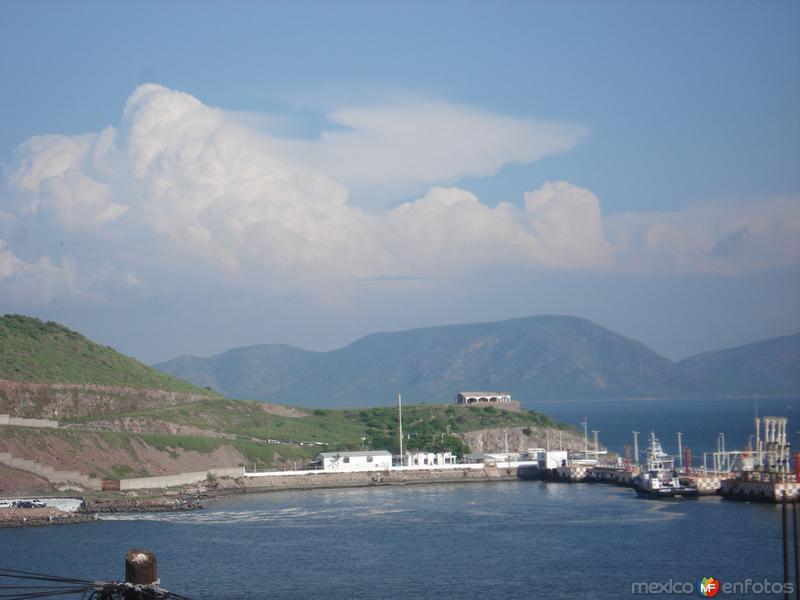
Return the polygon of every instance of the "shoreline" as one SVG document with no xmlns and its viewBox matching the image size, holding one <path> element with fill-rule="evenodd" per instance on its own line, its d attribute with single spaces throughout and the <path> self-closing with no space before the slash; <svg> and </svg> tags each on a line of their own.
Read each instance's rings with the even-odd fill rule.
<svg viewBox="0 0 800 600">
<path fill-rule="evenodd" d="M 25 527 L 36 527 L 66 525 L 93 522 L 97 520 L 97 515 L 80 512 L 71 513 L 60 511 L 56 509 L 39 508 L 23 509 L 14 508 L 12 509 L 3 509 L 0 513 L 0 529 L 6 528 Z"/>
<path fill-rule="evenodd" d="M 9 508 L 0 510 L 0 528 L 52 526 L 96 522 L 103 519 L 99 516 L 104 514 L 127 513 L 178 512 L 203 509 L 204 505 L 199 496 L 191 496 L 178 499 L 166 496 L 160 496 L 153 498 L 103 498 L 91 500 L 87 506 L 74 512 L 67 512 L 52 508 Z"/>
<path fill-rule="evenodd" d="M 344 473 L 322 473 L 302 475 L 279 475 L 260 477 L 249 477 L 236 480 L 235 485 L 221 487 L 215 490 L 209 490 L 208 494 L 215 497 L 248 493 L 274 492 L 298 490 L 333 489 L 419 485 L 442 483 L 472 483 L 520 480 L 517 467 L 504 468 L 488 467 L 483 469 L 458 469 L 438 471 L 432 470 L 388 471 L 371 471 Z"/>
<path fill-rule="evenodd" d="M 0 514 L 0 528 L 46 526 L 94 522 L 102 520 L 102 514 L 173 512 L 201 510 L 205 507 L 204 501 L 244 494 L 289 491 L 307 491 L 321 489 L 343 489 L 451 483 L 474 483 L 520 481 L 516 468 L 490 468 L 479 470 L 434 471 L 380 472 L 364 472 L 279 476 L 232 480 L 215 489 L 201 490 L 178 497 L 165 495 L 143 498 L 98 497 L 88 501 L 87 506 L 73 513 L 67 513 L 51 508 L 17 509 L 1 509 Z"/>
</svg>

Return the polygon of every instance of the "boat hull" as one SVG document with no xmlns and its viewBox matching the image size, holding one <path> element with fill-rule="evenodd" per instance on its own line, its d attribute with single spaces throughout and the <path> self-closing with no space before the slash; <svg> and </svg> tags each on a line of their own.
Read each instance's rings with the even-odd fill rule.
<svg viewBox="0 0 800 600">
<path fill-rule="evenodd" d="M 678 499 L 695 499 L 699 497 L 699 491 L 694 488 L 669 488 L 651 489 L 634 485 L 634 489 L 639 497 L 650 499 L 663 499 L 667 500 Z"/>
</svg>

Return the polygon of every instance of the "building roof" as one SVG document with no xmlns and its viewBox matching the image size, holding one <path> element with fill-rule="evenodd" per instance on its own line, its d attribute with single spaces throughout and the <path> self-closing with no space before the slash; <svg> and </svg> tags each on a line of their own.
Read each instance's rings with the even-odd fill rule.
<svg viewBox="0 0 800 600">
<path fill-rule="evenodd" d="M 391 453 L 385 450 L 369 450 L 365 451 L 339 452 L 330 452 L 320 453 L 319 456 L 323 458 L 335 458 L 356 457 L 379 456 L 392 456 Z"/>
<path fill-rule="evenodd" d="M 463 391 L 458 393 L 461 395 L 468 396 L 510 396 L 510 394 L 506 392 L 486 391 Z"/>
</svg>

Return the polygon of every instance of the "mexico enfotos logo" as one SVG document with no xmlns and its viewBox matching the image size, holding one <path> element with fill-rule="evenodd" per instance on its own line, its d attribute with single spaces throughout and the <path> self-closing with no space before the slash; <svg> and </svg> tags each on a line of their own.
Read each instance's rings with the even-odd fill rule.
<svg viewBox="0 0 800 600">
<path fill-rule="evenodd" d="M 671 579 L 665 581 L 637 582 L 631 582 L 631 595 L 691 595 L 696 593 L 703 597 L 711 598 L 720 595 L 732 594 L 759 595 L 792 594 L 795 588 L 793 583 L 787 582 L 772 581 L 766 578 L 760 579 L 747 578 L 741 581 L 731 581 L 721 582 L 717 577 L 700 577 L 696 582 L 675 580 Z"/>
</svg>

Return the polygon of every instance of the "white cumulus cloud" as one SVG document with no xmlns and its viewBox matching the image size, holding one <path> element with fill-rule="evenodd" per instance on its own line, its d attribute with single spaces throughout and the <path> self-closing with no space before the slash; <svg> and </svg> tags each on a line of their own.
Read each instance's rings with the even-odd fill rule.
<svg viewBox="0 0 800 600">
<path fill-rule="evenodd" d="M 549 155 L 571 149 L 588 131 L 583 127 L 571 124 L 544 122 L 523 118 L 513 118 L 441 101 L 417 101 L 406 104 L 341 108 L 328 113 L 327 120 L 331 126 L 316 140 L 287 142 L 284 147 L 290 154 L 319 168 L 346 183 L 379 183 L 408 181 L 429 184 L 472 176 L 494 175 L 503 165 L 510 163 L 528 164 Z"/>
<path fill-rule="evenodd" d="M 343 181 L 392 182 L 402 180 L 437 183 L 464 176 L 492 173 L 508 162 L 527 162 L 570 147 L 583 134 L 580 128 L 504 117 L 444 103 L 334 110 L 329 120 L 343 127 L 310 141 L 289 140 L 268 134 L 236 115 L 206 105 L 193 96 L 148 83 L 136 89 L 126 103 L 120 124 L 90 135 L 33 137 L 21 146 L 7 182 L 15 198 L 0 210 L 0 235 L 18 225 L 41 230 L 38 240 L 60 232 L 81 240 L 81 253 L 40 248 L 40 258 L 23 261 L 6 242 L 0 245 L 0 292 L 41 296 L 114 294 L 174 284 L 190 276 L 209 285 L 236 285 L 266 289 L 298 285 L 318 292 L 336 281 L 355 279 L 387 280 L 430 278 L 507 265 L 544 269 L 622 269 L 636 271 L 723 272 L 766 267 L 799 260 L 797 203 L 788 202 L 723 211 L 719 208 L 603 218 L 598 198 L 589 190 L 564 182 L 551 182 L 524 194 L 521 202 L 486 206 L 471 192 L 454 187 L 435 186 L 415 200 L 386 211 L 367 211 L 352 204 Z"/>
<path fill-rule="evenodd" d="M 743 204 L 698 206 L 674 212 L 630 213 L 606 218 L 606 232 L 622 269 L 638 272 L 735 274 L 792 265 L 800 264 L 800 199 L 786 198 Z"/>
<path fill-rule="evenodd" d="M 37 305 L 45 305 L 54 300 L 64 299 L 93 302 L 102 301 L 101 296 L 86 289 L 78 279 L 76 267 L 72 261 L 65 259 L 58 262 L 46 255 L 32 261 L 23 260 L 9 249 L 5 240 L 0 239 L 0 300 L 14 304 Z"/>
</svg>

